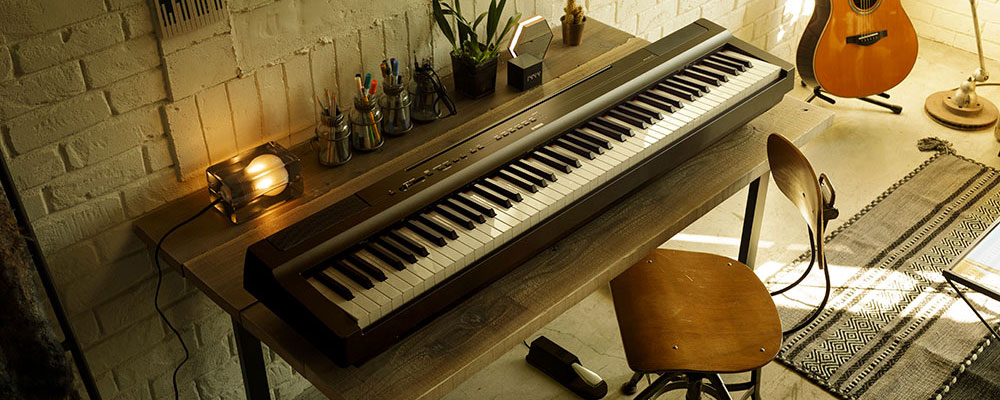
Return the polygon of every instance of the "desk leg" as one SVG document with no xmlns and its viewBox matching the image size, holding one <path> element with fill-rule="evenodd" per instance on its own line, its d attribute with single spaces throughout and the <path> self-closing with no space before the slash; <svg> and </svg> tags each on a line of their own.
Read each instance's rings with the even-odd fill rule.
<svg viewBox="0 0 1000 400">
<path fill-rule="evenodd" d="M 246 396 L 247 400 L 270 400 L 270 396 L 266 370 L 264 363 L 262 348 L 260 341 L 244 328 L 240 324 L 236 318 L 232 318 L 233 328 L 244 384 Z"/>
<path fill-rule="evenodd" d="M 749 186 L 749 190 L 738 257 L 738 260 L 749 266 L 751 269 L 755 268 L 755 264 L 761 224 L 769 179 L 769 174 L 765 174 L 752 182 Z"/>
</svg>

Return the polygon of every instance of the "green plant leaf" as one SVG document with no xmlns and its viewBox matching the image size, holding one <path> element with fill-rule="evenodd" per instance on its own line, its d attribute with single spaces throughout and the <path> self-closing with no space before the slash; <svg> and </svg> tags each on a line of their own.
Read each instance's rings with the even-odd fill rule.
<svg viewBox="0 0 1000 400">
<path fill-rule="evenodd" d="M 460 16 L 461 16 L 461 8 L 460 1 L 462 0 L 454 0 L 455 8 L 456 13 Z"/>
<path fill-rule="evenodd" d="M 487 15 L 487 12 L 483 12 L 478 16 L 473 25 L 472 28 L 475 31 L 478 27 L 478 26 Z M 487 36 L 487 42 L 492 35 L 492 34 L 488 33 Z"/>
<path fill-rule="evenodd" d="M 511 29 L 517 24 L 521 17 L 521 13 L 517 13 L 510 17 L 504 29 L 500 35 L 496 37 L 496 39 L 494 43 L 495 47 L 499 48 L 499 44 Z"/>
<path fill-rule="evenodd" d="M 439 28 L 452 45 L 454 49 L 458 47 L 455 40 L 454 34 L 447 20 L 443 11 L 439 0 L 433 0 L 432 7 L 433 5 L 433 15 L 439 27 Z"/>
<path fill-rule="evenodd" d="M 487 25 L 487 35 L 486 39 L 488 45 L 495 35 L 497 26 L 502 12 L 502 3 L 500 8 L 498 10 L 496 0 L 491 0 L 489 11 L 489 17 Z"/>
</svg>

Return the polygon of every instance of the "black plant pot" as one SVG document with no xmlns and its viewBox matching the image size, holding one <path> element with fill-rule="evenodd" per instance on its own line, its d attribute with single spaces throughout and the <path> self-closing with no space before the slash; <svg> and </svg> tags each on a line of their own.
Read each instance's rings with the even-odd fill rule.
<svg viewBox="0 0 1000 400">
<path fill-rule="evenodd" d="M 494 57 L 487 61 L 477 65 L 466 59 L 457 57 L 452 52 L 451 56 L 453 69 L 453 77 L 456 90 L 465 96 L 473 99 L 477 99 L 492 94 L 495 89 L 497 71 L 498 57 Z"/>
</svg>

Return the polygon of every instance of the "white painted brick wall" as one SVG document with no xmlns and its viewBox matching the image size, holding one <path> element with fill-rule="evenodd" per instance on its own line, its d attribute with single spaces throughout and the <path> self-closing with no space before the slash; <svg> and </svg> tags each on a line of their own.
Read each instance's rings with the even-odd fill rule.
<svg viewBox="0 0 1000 400">
<path fill-rule="evenodd" d="M 342 107 L 350 108 L 354 73 L 370 72 L 379 77 L 376 64 L 384 57 L 398 57 L 407 69 L 414 53 L 421 59 L 430 58 L 441 75 L 450 72 L 450 45 L 431 22 L 430 1 L 392 2 L 312 2 L 289 0 L 230 0 L 231 19 L 157 43 L 145 0 L 41 0 L 24 4 L 0 25 L 0 141 L 52 269 L 55 281 L 106 399 L 172 398 L 171 369 L 180 359 L 180 348 L 149 306 L 154 280 L 150 256 L 132 233 L 133 220 L 192 191 L 204 190 L 204 167 L 273 138 L 288 146 L 308 139 L 318 111 L 313 98 L 328 88 L 338 95 Z M 582 0 L 590 17 L 652 41 L 704 16 L 730 29 L 738 37 L 790 61 L 813 4 L 811 0 Z M 173 271 L 166 271 L 161 303 L 182 332 L 192 351 L 192 359 L 180 372 L 182 399 L 243 398 L 229 317 Z M 952 20 L 969 18 L 965 2 L 903 0 L 921 35 L 969 50 L 969 22 L 954 24 Z M 278 399 L 294 398 L 309 384 L 270 350 L 264 352 L 273 396 Z M 557 30 L 562 1 L 509 0 L 510 5 L 527 16 L 542 14 Z M 1000 13 L 994 0 L 981 4 L 988 54 L 1000 54 Z M 488 0 L 466 1 L 466 10 L 481 11 Z"/>
<path fill-rule="evenodd" d="M 904 8 L 914 24 L 917 33 L 920 37 L 950 45 L 973 53 L 977 52 L 970 6 L 968 1 L 961 0 L 947 1 L 925 0 L 901 0 Z M 995 0 L 977 1 L 980 26 L 982 33 L 984 55 L 989 58 L 1000 61 L 1000 4 Z M 977 66 L 970 64 L 969 69 L 970 74 Z"/>
</svg>

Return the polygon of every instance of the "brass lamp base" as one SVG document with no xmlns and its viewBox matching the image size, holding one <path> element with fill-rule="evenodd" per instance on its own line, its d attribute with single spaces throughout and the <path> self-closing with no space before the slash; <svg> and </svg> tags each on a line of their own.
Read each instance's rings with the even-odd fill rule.
<svg viewBox="0 0 1000 400">
<path fill-rule="evenodd" d="M 998 119 L 998 108 L 990 101 L 980 96 L 977 103 L 960 109 L 951 97 L 954 91 L 939 91 L 928 96 L 925 102 L 925 110 L 929 116 L 937 122 L 950 128 L 961 130 L 978 130 L 987 128 L 995 124 Z"/>
</svg>

